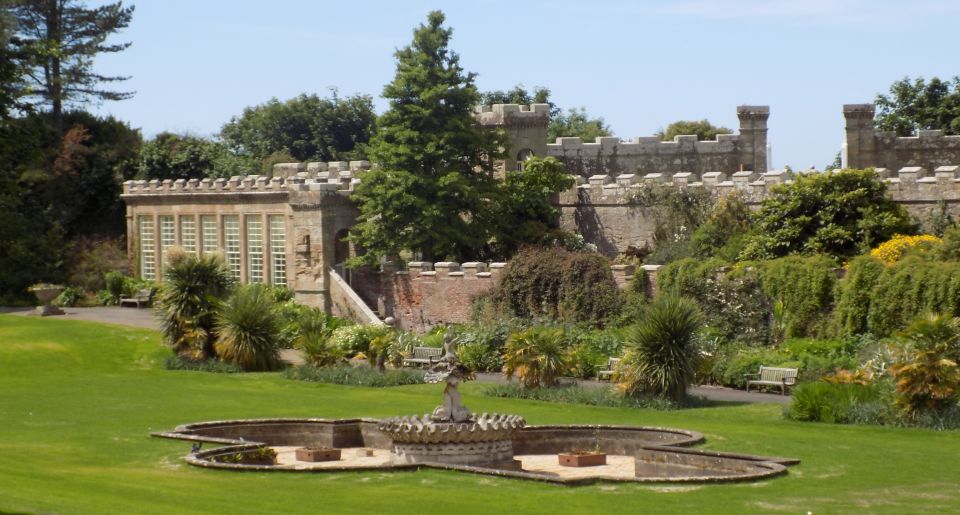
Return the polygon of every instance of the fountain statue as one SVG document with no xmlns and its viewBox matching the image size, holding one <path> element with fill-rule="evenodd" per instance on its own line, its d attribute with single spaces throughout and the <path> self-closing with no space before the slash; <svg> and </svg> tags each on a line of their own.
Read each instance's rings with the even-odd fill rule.
<svg viewBox="0 0 960 515">
<path fill-rule="evenodd" d="M 426 383 L 435 384 L 445 380 L 446 384 L 443 394 L 443 404 L 434 410 L 430 420 L 437 422 L 467 422 L 470 418 L 469 408 L 460 404 L 460 396 L 457 386 L 460 382 L 474 379 L 474 373 L 463 365 L 456 354 L 455 345 L 456 339 L 452 330 L 448 330 L 444 338 L 444 354 L 438 362 L 434 364 L 424 378 Z"/>
<path fill-rule="evenodd" d="M 399 464 L 422 463 L 437 463 L 490 466 L 509 464 L 513 461 L 512 435 L 526 425 L 524 419 L 516 415 L 496 414 L 474 414 L 461 404 L 458 384 L 474 378 L 474 373 L 460 361 L 456 353 L 456 339 L 451 329 L 444 337 L 444 356 L 425 374 L 425 382 L 433 384 L 445 382 L 442 405 L 436 407 L 431 415 L 395 417 L 382 420 L 378 428 L 392 440 L 394 461 Z"/>
</svg>

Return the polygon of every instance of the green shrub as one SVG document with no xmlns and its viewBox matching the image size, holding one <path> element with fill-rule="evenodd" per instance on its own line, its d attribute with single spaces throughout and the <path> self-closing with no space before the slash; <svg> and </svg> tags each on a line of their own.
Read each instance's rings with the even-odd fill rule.
<svg viewBox="0 0 960 515">
<path fill-rule="evenodd" d="M 785 413 L 788 418 L 795 420 L 834 423 L 850 423 L 871 418 L 883 420 L 889 414 L 882 408 L 891 405 L 882 398 L 880 388 L 874 385 L 840 384 L 821 382 L 811 382 L 796 386 L 792 394 L 792 400 Z M 866 409 L 862 406 L 869 406 L 875 413 L 869 416 L 865 416 Z M 855 406 L 860 406 L 855 411 Z"/>
<path fill-rule="evenodd" d="M 509 379 L 516 375 L 524 388 L 536 388 L 542 386 L 553 386 L 566 369 L 563 329 L 554 327 L 534 327 L 511 334 L 506 343 L 503 358 L 505 375 Z"/>
<path fill-rule="evenodd" d="M 216 359 L 200 360 L 194 360 L 178 355 L 167 357 L 164 362 L 164 368 L 168 370 L 200 371 L 204 372 L 225 373 L 239 373 L 244 371 L 240 367 L 234 364 L 221 361 Z"/>
<path fill-rule="evenodd" d="M 334 330 L 349 323 L 345 320 L 327 314 L 316 308 L 305 308 L 297 315 L 296 319 L 286 325 L 294 327 L 296 335 L 293 339 L 293 346 L 302 351 L 308 364 L 317 367 L 332 365 L 344 360 L 346 352 L 335 344 L 329 341 Z"/>
<path fill-rule="evenodd" d="M 538 248 L 530 247 L 522 250 L 513 258 L 503 272 L 503 277 L 494 292 L 484 298 L 498 305 L 498 310 L 508 315 L 526 319 L 544 319 L 575 323 L 581 322 L 593 325 L 604 325 L 608 319 L 619 312 L 622 302 L 622 296 L 613 279 L 607 259 L 596 253 L 567 251 L 559 248 Z"/>
<path fill-rule="evenodd" d="M 622 391 L 629 396 L 643 394 L 667 397 L 679 402 L 686 398 L 686 388 L 694 379 L 699 353 L 696 343 L 696 335 L 702 324 L 701 314 L 695 302 L 675 295 L 661 294 L 656 298 L 647 311 L 645 319 L 627 333 L 625 344 L 627 351 L 614 374 Z"/>
<path fill-rule="evenodd" d="M 104 279 L 104 287 L 105 295 L 102 297 L 103 305 L 117 305 L 121 296 L 132 293 L 129 287 L 131 283 L 123 273 L 112 271 L 105 274 Z"/>
<path fill-rule="evenodd" d="M 754 216 L 754 230 L 748 238 L 740 258 L 751 260 L 769 259 L 794 254 L 827 254 L 839 257 L 851 257 L 869 250 L 873 245 L 887 240 L 895 234 L 911 234 L 913 229 L 906 210 L 886 197 L 886 186 L 873 170 L 844 170 L 834 173 L 812 173 L 799 175 L 793 182 L 775 187 L 765 199 Z"/>
<path fill-rule="evenodd" d="M 503 348 L 510 333 L 510 324 L 503 322 L 497 322 L 489 324 L 464 324 L 455 326 L 458 344 L 458 355 L 463 363 L 472 370 L 480 372 L 496 372 L 501 370 L 503 366 Z"/>
<path fill-rule="evenodd" d="M 839 283 L 836 295 L 836 308 L 833 315 L 834 321 L 835 333 L 844 336 L 864 333 L 868 331 L 868 315 L 870 310 L 871 296 L 877 282 L 885 267 L 878 259 L 868 255 L 864 255 L 853 259 L 847 266 L 847 272 L 844 280 Z"/>
<path fill-rule="evenodd" d="M 719 259 L 700 260 L 691 258 L 677 261 L 662 268 L 658 274 L 658 287 L 660 291 L 673 293 L 695 299 L 703 312 L 705 325 L 718 334 L 726 341 L 736 341 L 750 345 L 764 345 L 770 342 L 771 332 L 772 303 L 764 291 L 755 267 L 735 267 L 731 270 Z"/>
<path fill-rule="evenodd" d="M 764 292 L 773 303 L 779 302 L 783 307 L 783 321 L 786 337 L 817 336 L 826 334 L 834 301 L 834 291 L 837 281 L 834 269 L 837 265 L 835 258 L 824 255 L 793 256 L 762 262 L 756 264 L 761 286 Z"/>
<path fill-rule="evenodd" d="M 880 337 L 892 334 L 917 317 L 930 312 L 944 313 L 953 316 L 960 316 L 960 262 L 952 261 L 947 262 L 927 260 L 919 256 L 907 256 L 882 271 L 871 291 L 867 325 L 870 332 Z"/>
<path fill-rule="evenodd" d="M 259 284 L 250 284 L 239 287 L 221 306 L 216 318 L 216 326 L 217 340 L 214 346 L 218 356 L 223 360 L 237 365 L 247 371 L 265 371 L 277 369 L 280 364 L 277 336 L 280 328 L 280 321 L 277 315 L 273 298 L 267 286 Z"/>
<path fill-rule="evenodd" d="M 178 354 L 189 354 L 196 359 L 208 359 L 216 356 L 214 348 L 214 317 L 220 303 L 233 286 L 227 267 L 218 255 L 192 256 L 182 252 L 170 252 L 164 271 L 164 281 L 161 286 L 156 304 L 161 319 L 161 331 L 167 344 Z"/>
<path fill-rule="evenodd" d="M 541 401 L 625 408 L 650 408 L 660 410 L 676 409 L 678 405 L 670 399 L 649 396 L 625 397 L 621 395 L 613 388 L 593 387 L 585 387 L 578 384 L 573 384 L 539 388 L 525 388 L 517 384 L 509 383 L 493 385 L 484 390 L 484 394 L 491 397 L 524 399 Z"/>
<path fill-rule="evenodd" d="M 387 326 L 381 325 L 377 326 L 373 325 L 346 325 L 344 326 L 336 327 L 332 332 L 329 340 L 331 344 L 336 346 L 343 350 L 349 356 L 354 356 L 360 354 L 376 356 L 376 349 L 371 355 L 371 343 L 377 338 L 386 334 L 391 329 Z"/>
<path fill-rule="evenodd" d="M 65 288 L 54 300 L 52 304 L 63 307 L 70 307 L 78 305 L 85 297 L 84 290 L 80 287 L 72 286 Z"/>
<path fill-rule="evenodd" d="M 302 366 L 287 368 L 284 372 L 284 376 L 288 379 L 345 385 L 356 386 L 379 387 L 388 387 L 415 384 L 423 384 L 423 371 L 403 370 L 388 370 L 384 372 L 380 372 L 369 366 L 357 366 L 341 365 L 322 367 Z"/>
</svg>

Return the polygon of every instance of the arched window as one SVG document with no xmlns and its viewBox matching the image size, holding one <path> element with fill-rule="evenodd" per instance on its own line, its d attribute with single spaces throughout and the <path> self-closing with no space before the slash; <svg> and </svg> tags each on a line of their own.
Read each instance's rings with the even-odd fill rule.
<svg viewBox="0 0 960 515">
<path fill-rule="evenodd" d="M 519 151 L 516 158 L 517 162 L 517 170 L 521 172 L 524 168 L 524 163 L 528 160 L 534 156 L 533 150 L 526 148 Z"/>
</svg>

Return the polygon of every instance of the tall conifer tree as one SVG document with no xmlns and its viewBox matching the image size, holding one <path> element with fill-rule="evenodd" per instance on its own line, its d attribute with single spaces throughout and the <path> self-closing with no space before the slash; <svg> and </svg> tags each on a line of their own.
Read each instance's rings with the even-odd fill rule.
<svg viewBox="0 0 960 515">
<path fill-rule="evenodd" d="M 65 106 L 83 103 L 87 101 L 122 100 L 130 98 L 134 93 L 104 89 L 99 85 L 125 80 L 129 77 L 99 75 L 93 71 L 93 59 L 97 54 L 119 52 L 129 47 L 130 43 L 107 44 L 106 40 L 112 34 L 128 26 L 132 18 L 134 6 L 124 7 L 121 1 L 87 9 L 76 0 L 19 0 L 12 3 L 12 11 L 17 21 L 17 40 L 26 51 L 24 64 L 26 81 L 22 93 L 35 99 L 36 103 L 49 105 L 55 127 L 59 134 L 63 134 L 63 114 Z"/>
<path fill-rule="evenodd" d="M 493 175 L 493 161 L 503 157 L 504 138 L 501 132 L 484 130 L 476 121 L 473 110 L 481 97 L 474 84 L 475 74 L 465 72 L 460 66 L 458 55 L 447 48 L 453 31 L 443 26 L 445 18 L 441 11 L 429 13 L 427 23 L 416 28 L 412 44 L 396 52 L 397 68 L 395 79 L 384 87 L 383 96 L 390 100 L 389 109 L 378 122 L 379 131 L 370 144 L 370 155 L 376 166 L 363 175 L 354 195 L 361 213 L 351 239 L 366 249 L 365 261 L 376 262 L 380 257 L 396 254 L 402 250 L 418 251 L 425 260 L 471 258 L 487 240 L 490 230 L 487 214 L 499 189 Z"/>
</svg>

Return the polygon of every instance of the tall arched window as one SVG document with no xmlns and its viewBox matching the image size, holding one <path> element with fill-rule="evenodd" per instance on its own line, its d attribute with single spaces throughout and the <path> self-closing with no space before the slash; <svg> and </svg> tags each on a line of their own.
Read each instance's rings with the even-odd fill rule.
<svg viewBox="0 0 960 515">
<path fill-rule="evenodd" d="M 524 168 L 524 163 L 528 160 L 534 156 L 533 150 L 526 148 L 519 151 L 516 158 L 517 162 L 517 170 L 521 172 Z"/>
</svg>

